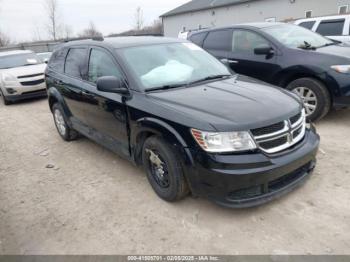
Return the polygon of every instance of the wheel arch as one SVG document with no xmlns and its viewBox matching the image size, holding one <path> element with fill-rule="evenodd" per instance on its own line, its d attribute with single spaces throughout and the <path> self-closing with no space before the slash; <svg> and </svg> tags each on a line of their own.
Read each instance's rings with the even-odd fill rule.
<svg viewBox="0 0 350 262">
<path fill-rule="evenodd" d="M 66 104 L 64 99 L 60 92 L 54 87 L 52 87 L 48 89 L 48 101 L 51 112 L 52 112 L 52 108 L 55 103 L 59 103 L 62 107 L 64 111 L 65 116 L 68 121 L 68 124 L 71 125 L 70 121 L 71 113 L 67 105 Z"/>
<path fill-rule="evenodd" d="M 142 151 L 143 145 L 147 138 L 154 136 L 158 136 L 163 138 L 177 150 L 185 164 L 193 164 L 192 155 L 189 153 L 187 144 L 181 135 L 171 126 L 167 123 L 161 120 L 154 118 L 142 118 L 137 121 L 135 130 L 131 133 L 130 140 L 132 150 L 135 162 L 139 165 L 142 163 Z"/>
</svg>

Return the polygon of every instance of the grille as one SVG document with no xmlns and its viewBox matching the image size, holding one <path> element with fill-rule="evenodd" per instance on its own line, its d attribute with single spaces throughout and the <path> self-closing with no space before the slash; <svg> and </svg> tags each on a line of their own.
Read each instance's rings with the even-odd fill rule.
<svg viewBox="0 0 350 262">
<path fill-rule="evenodd" d="M 290 121 L 292 125 L 298 122 L 300 119 L 302 115 L 302 113 L 300 113 L 294 116 L 295 117 L 290 118 Z"/>
<path fill-rule="evenodd" d="M 265 142 L 260 143 L 260 147 L 266 150 L 268 150 L 274 148 L 279 147 L 286 143 L 287 143 L 287 136 L 283 136 L 283 137 Z"/>
<path fill-rule="evenodd" d="M 260 128 L 251 130 L 251 131 L 258 146 L 264 151 L 268 153 L 276 153 L 286 149 L 296 144 L 302 140 L 304 136 L 305 132 L 305 124 L 306 126 L 305 117 L 305 110 L 296 115 L 282 122 L 277 123 L 272 125 Z"/>
<path fill-rule="evenodd" d="M 264 127 L 256 129 L 251 130 L 252 134 L 255 136 L 260 136 L 272 133 L 277 132 L 283 129 L 285 125 L 284 122 L 279 122 L 279 123 Z"/>
<path fill-rule="evenodd" d="M 259 186 L 255 186 L 248 188 L 239 190 L 231 192 L 228 196 L 231 200 L 235 200 L 246 199 L 252 198 L 260 195 L 263 194 L 262 187 L 261 185 L 257 185 Z"/>
<path fill-rule="evenodd" d="M 308 169 L 310 166 L 310 164 L 308 164 L 291 173 L 281 177 L 268 183 L 268 187 L 270 192 L 278 190 L 284 187 L 293 182 L 304 175 L 308 170 Z"/>
<path fill-rule="evenodd" d="M 41 73 L 36 74 L 28 75 L 19 76 L 16 78 L 20 79 L 34 77 L 38 76 L 42 76 L 45 74 Z"/>
<path fill-rule="evenodd" d="M 39 79 L 41 80 L 37 80 L 29 81 L 22 82 L 20 83 L 24 86 L 30 86 L 37 85 L 43 83 L 44 83 L 44 79 Z"/>
</svg>

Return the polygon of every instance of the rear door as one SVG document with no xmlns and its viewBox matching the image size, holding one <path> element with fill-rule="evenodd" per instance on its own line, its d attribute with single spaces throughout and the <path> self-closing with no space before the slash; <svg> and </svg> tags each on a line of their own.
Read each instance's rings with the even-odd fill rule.
<svg viewBox="0 0 350 262">
<path fill-rule="evenodd" d="M 272 82 L 273 76 L 280 70 L 280 66 L 277 63 L 277 50 L 270 41 L 269 41 L 261 35 L 253 31 L 244 29 L 234 29 L 232 36 L 231 49 L 228 53 L 228 58 L 230 63 L 231 69 L 240 74 L 249 76 L 268 82 Z M 254 52 L 255 48 L 261 47 L 264 46 L 270 46 L 274 48 L 274 54 L 270 55 L 256 55 Z"/>
<path fill-rule="evenodd" d="M 103 76 L 115 76 L 121 79 L 126 83 L 126 78 L 114 57 L 108 50 L 100 47 L 91 47 L 89 51 L 88 73 L 85 81 L 82 87 L 82 102 L 86 121 L 91 131 L 91 138 L 95 140 L 116 152 L 126 156 L 129 156 L 129 150 L 127 126 L 127 110 L 124 102 L 125 98 L 121 94 L 109 93 L 98 91 L 96 85 L 97 79 Z"/>
<path fill-rule="evenodd" d="M 86 121 L 83 108 L 82 107 L 83 100 L 82 93 L 82 87 L 84 75 L 86 74 L 86 64 L 88 47 L 73 47 L 69 49 L 69 50 L 65 60 L 64 71 L 64 77 L 60 79 L 58 84 L 63 87 L 61 93 L 64 97 L 64 99 L 73 117 L 72 121 L 78 122 L 73 124 L 86 124 Z"/>
</svg>

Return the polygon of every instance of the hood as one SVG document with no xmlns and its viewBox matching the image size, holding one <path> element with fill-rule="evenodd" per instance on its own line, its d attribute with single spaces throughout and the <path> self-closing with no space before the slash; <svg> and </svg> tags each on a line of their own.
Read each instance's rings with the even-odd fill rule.
<svg viewBox="0 0 350 262">
<path fill-rule="evenodd" d="M 341 44 L 337 45 L 334 45 L 326 47 L 319 48 L 315 51 L 319 53 L 325 54 L 348 58 L 350 59 L 350 45 L 346 44 Z"/>
<path fill-rule="evenodd" d="M 4 72 L 8 73 L 17 77 L 20 76 L 26 76 L 36 74 L 44 74 L 45 68 L 46 68 L 46 64 L 38 64 L 34 65 L 31 65 L 13 68 L 5 69 L 0 70 L 0 73 Z"/>
<path fill-rule="evenodd" d="M 227 80 L 213 82 L 193 87 L 175 89 L 153 93 L 149 93 L 149 97 L 155 100 L 162 105 L 172 109 L 178 113 L 188 116 L 196 120 L 206 121 L 218 131 L 242 131 L 261 127 L 273 124 L 286 119 L 299 113 L 302 107 L 301 103 L 296 96 L 287 91 L 244 76 L 238 76 Z"/>
</svg>

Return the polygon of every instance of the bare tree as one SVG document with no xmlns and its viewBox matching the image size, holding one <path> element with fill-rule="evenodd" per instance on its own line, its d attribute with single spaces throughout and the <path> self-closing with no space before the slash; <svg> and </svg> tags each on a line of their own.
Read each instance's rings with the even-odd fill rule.
<svg viewBox="0 0 350 262">
<path fill-rule="evenodd" d="M 66 39 L 72 38 L 73 36 L 73 30 L 71 26 L 66 24 L 65 26 L 64 24 L 63 33 L 63 37 Z"/>
<path fill-rule="evenodd" d="M 5 32 L 0 31 L 0 47 L 3 47 L 11 44 L 11 40 L 9 36 L 4 33 Z"/>
<path fill-rule="evenodd" d="M 1 32 L 1 27 L 0 30 L 0 47 L 6 46 L 10 44 L 11 44 L 11 40 L 9 36 L 7 35 L 2 31 Z M 1 3 L 1 0 L 0 1 Z"/>
<path fill-rule="evenodd" d="M 141 7 L 137 7 L 136 9 L 135 16 L 135 30 L 141 30 L 143 28 L 144 22 L 143 11 Z"/>
<path fill-rule="evenodd" d="M 48 20 L 47 23 L 47 30 L 49 35 L 51 39 L 56 40 L 58 39 L 59 35 L 60 26 L 61 26 L 59 19 L 59 13 L 58 0 L 44 0 L 44 5 Z"/>
<path fill-rule="evenodd" d="M 79 37 L 86 37 L 90 38 L 95 37 L 101 37 L 104 35 L 99 31 L 98 31 L 95 25 L 91 20 L 88 27 L 89 28 L 84 29 L 79 35 Z"/>
</svg>

